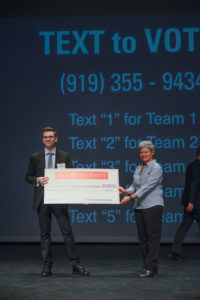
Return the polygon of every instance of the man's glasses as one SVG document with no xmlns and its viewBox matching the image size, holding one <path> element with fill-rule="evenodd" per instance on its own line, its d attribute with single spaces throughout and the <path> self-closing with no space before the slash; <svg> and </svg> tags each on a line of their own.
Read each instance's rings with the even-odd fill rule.
<svg viewBox="0 0 200 300">
<path fill-rule="evenodd" d="M 43 136 L 43 139 L 51 139 L 55 138 L 55 136 Z"/>
</svg>

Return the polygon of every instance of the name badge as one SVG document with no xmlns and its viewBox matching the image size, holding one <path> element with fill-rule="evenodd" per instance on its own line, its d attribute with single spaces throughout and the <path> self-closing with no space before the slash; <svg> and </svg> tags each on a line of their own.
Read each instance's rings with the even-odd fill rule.
<svg viewBox="0 0 200 300">
<path fill-rule="evenodd" d="M 65 169 L 65 163 L 57 163 L 57 168 L 60 169 Z"/>
</svg>

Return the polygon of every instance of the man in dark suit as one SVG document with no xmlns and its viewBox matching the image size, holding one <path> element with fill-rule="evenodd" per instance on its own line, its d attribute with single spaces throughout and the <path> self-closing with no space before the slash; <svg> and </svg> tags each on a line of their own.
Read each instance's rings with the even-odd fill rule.
<svg viewBox="0 0 200 300">
<path fill-rule="evenodd" d="M 89 272 L 84 267 L 80 265 L 80 261 L 76 252 L 76 247 L 68 213 L 68 206 L 61 204 L 44 204 L 44 185 L 48 183 L 49 178 L 44 176 L 44 169 L 47 168 L 58 168 L 56 167 L 72 168 L 72 163 L 68 153 L 58 150 L 55 146 L 58 139 L 55 129 L 46 126 L 42 131 L 42 139 L 45 149 L 32 155 L 29 162 L 28 170 L 25 177 L 26 181 L 34 186 L 34 197 L 33 208 L 37 210 L 39 221 L 40 230 L 41 248 L 44 264 L 41 274 L 44 277 L 50 276 L 53 262 L 52 260 L 51 243 L 51 222 L 52 214 L 54 215 L 58 224 L 65 243 L 70 261 L 72 261 L 72 274 L 84 276 L 88 276 Z"/>
<path fill-rule="evenodd" d="M 168 256 L 173 259 L 178 261 L 183 259 L 180 254 L 182 247 L 182 243 L 194 220 L 196 220 L 200 230 L 200 146 L 197 150 L 196 159 L 187 166 L 186 174 L 185 185 L 181 203 L 184 207 L 184 213 L 183 220 L 176 233 L 172 247 L 171 251 Z"/>
</svg>

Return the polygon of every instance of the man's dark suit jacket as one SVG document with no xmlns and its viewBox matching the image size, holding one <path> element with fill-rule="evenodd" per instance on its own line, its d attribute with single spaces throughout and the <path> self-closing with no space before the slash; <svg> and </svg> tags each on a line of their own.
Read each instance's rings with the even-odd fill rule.
<svg viewBox="0 0 200 300">
<path fill-rule="evenodd" d="M 37 186 L 37 179 L 38 177 L 42 177 L 44 176 L 45 162 L 45 154 L 43 150 L 32 155 L 30 158 L 28 169 L 25 178 L 26 181 L 34 186 L 34 193 L 33 208 L 36 209 L 39 207 L 40 203 L 43 199 L 44 193 L 44 189 L 41 185 Z M 56 153 L 55 168 L 56 168 L 58 163 L 65 163 L 65 168 L 71 168 L 73 167 L 69 154 L 66 152 L 61 151 L 56 149 Z"/>
<path fill-rule="evenodd" d="M 189 164 L 187 168 L 186 173 L 185 185 L 181 203 L 185 207 L 187 207 L 188 203 L 193 203 L 195 209 L 200 209 L 200 161 L 199 159 L 195 159 L 194 161 Z"/>
</svg>

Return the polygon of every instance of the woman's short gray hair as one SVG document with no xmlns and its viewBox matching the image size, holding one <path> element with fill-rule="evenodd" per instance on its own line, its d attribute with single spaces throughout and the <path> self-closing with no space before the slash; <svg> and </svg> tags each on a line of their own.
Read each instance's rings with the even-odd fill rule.
<svg viewBox="0 0 200 300">
<path fill-rule="evenodd" d="M 139 143 L 139 149 L 146 147 L 150 149 L 151 152 L 155 151 L 155 147 L 153 143 L 151 141 L 147 140 L 145 141 L 143 141 Z"/>
</svg>

